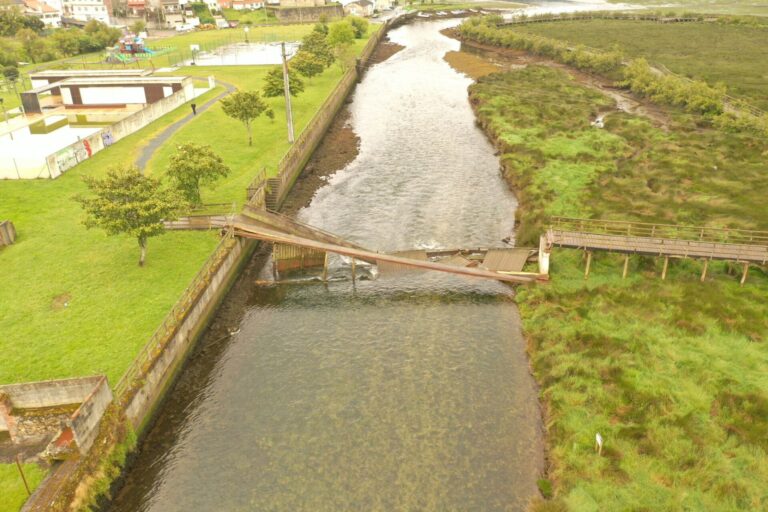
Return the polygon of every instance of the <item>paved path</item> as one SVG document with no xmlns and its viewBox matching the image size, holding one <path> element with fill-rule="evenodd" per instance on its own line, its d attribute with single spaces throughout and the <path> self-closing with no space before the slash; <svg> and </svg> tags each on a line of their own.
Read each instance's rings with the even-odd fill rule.
<svg viewBox="0 0 768 512">
<path fill-rule="evenodd" d="M 137 167 L 142 170 L 146 167 L 146 165 L 160 146 L 164 144 L 178 130 L 192 120 L 195 116 L 190 112 L 187 116 L 170 125 L 159 134 L 152 139 L 142 150 L 136 162 Z M 218 81 L 216 82 L 226 87 L 226 90 L 204 104 L 197 107 L 197 111 L 198 115 L 203 113 L 212 105 L 222 98 L 236 90 L 235 86 L 226 82 Z"/>
</svg>

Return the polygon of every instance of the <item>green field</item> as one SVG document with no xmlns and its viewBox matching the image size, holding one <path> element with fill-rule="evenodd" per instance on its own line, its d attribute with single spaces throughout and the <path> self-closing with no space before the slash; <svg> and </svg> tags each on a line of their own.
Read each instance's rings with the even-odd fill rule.
<svg viewBox="0 0 768 512">
<path fill-rule="evenodd" d="M 229 21 L 239 21 L 241 24 L 246 23 L 250 23 L 255 25 L 261 23 L 277 23 L 276 18 L 273 13 L 266 9 L 261 9 L 249 11 L 238 10 L 229 8 L 225 8 L 223 11 L 223 16 Z"/>
<path fill-rule="evenodd" d="M 0 463 L 0 505 L 0 511 L 5 512 L 14 512 L 20 509 L 27 498 L 27 493 L 22 480 L 15 463 L 9 464 Z M 44 471 L 34 464 L 23 464 L 24 473 L 30 488 L 35 489 L 42 480 L 45 475 Z"/>
<path fill-rule="evenodd" d="M 532 24 L 515 26 L 512 30 L 540 35 L 600 49 L 607 49 L 616 43 L 628 57 L 644 57 L 651 62 L 665 65 L 673 72 L 714 84 L 720 81 L 726 85 L 730 94 L 744 99 L 763 109 L 768 111 L 768 60 L 765 55 L 768 44 L 768 26 L 758 27 L 712 23 L 694 23 L 662 24 L 645 21 L 607 20 L 585 20 Z"/>
<path fill-rule="evenodd" d="M 635 0 L 631 2 L 625 2 L 621 0 L 608 0 L 613 3 L 629 3 L 637 5 L 644 5 L 654 9 L 662 9 L 663 11 L 708 13 L 719 14 L 750 15 L 768 16 L 768 6 L 765 2 L 752 0 L 709 0 L 678 0 L 673 2 L 669 2 L 664 0 Z"/>
<path fill-rule="evenodd" d="M 0 218 L 13 220 L 19 235 L 15 244 L 0 250 L 0 266 L 3 270 L 3 284 L 0 288 L 0 353 L 4 354 L 0 370 L 0 384 L 80 376 L 104 373 L 114 385 L 211 253 L 219 238 L 213 233 L 172 232 L 150 240 L 147 262 L 143 269 L 137 265 L 138 249 L 136 241 L 125 236 L 107 237 L 101 230 L 88 230 L 80 223 L 84 215 L 72 196 L 87 192 L 82 176 L 102 176 L 111 165 L 134 162 L 145 145 L 164 128 L 190 113 L 185 105 L 65 173 L 56 180 L 0 181 Z M 215 188 L 204 188 L 202 198 L 207 203 L 243 204 L 247 184 L 263 166 L 273 173 L 288 147 L 282 98 L 267 99 L 276 113 L 274 122 L 262 117 L 253 124 L 254 145 L 249 147 L 243 125 L 223 115 L 219 104 L 194 118 L 161 147 L 149 164 L 146 171 L 161 177 L 170 154 L 178 143 L 191 142 L 210 143 L 233 172 Z M 292 101 L 297 136 L 336 85 L 343 72 L 336 63 L 319 76 L 305 82 L 305 91 Z M 269 66 L 184 67 L 173 74 L 214 76 L 245 90 L 260 89 Z M 17 502 L 6 501 L 4 492 L 0 512 L 12 512 L 18 509 Z M 221 85 L 195 101 L 200 105 L 223 90 Z M 361 51 L 367 40 L 356 41 L 356 51 Z M 0 473 L 0 491 L 5 484 L 5 473 Z"/>
<path fill-rule="evenodd" d="M 629 277 L 622 281 L 622 256 L 596 254 L 589 280 L 585 282 L 583 255 L 579 251 L 554 249 L 550 284 L 521 289 L 518 296 L 531 359 L 546 412 L 549 471 L 547 477 L 554 485 L 554 498 L 534 505 L 536 511 L 671 510 L 765 510 L 768 506 L 768 421 L 768 275 L 754 267 L 745 288 L 738 287 L 738 265 L 712 264 L 706 283 L 699 282 L 702 263 L 689 260 L 672 262 L 666 282 L 659 279 L 662 263 L 654 258 L 631 257 Z M 612 110 L 612 100 L 571 80 L 564 71 L 532 66 L 524 70 L 484 77 L 469 89 L 480 119 L 503 149 L 502 158 L 520 201 L 520 244 L 535 243 L 548 215 L 558 215 L 768 229 L 768 210 L 764 206 L 766 141 L 745 135 L 724 134 L 708 127 L 696 117 L 671 111 L 668 132 L 644 118 L 621 113 L 609 114 L 604 131 L 589 125 L 599 111 Z M 593 451 L 597 431 L 606 439 L 602 457 Z"/>
</svg>

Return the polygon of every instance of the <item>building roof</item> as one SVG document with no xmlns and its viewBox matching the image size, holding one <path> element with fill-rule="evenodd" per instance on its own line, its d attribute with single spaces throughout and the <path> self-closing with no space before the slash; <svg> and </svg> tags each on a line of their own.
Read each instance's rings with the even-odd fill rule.
<svg viewBox="0 0 768 512">
<path fill-rule="evenodd" d="M 146 76 L 151 74 L 151 70 L 147 69 L 99 70 L 84 70 L 66 69 L 64 70 L 47 70 L 31 73 L 29 77 L 33 80 L 41 78 L 58 77 L 117 77 L 140 76 Z"/>
<path fill-rule="evenodd" d="M 373 6 L 374 5 L 372 1 L 366 0 L 355 0 L 346 4 L 347 6 L 352 5 L 357 5 L 363 7 Z"/>
<path fill-rule="evenodd" d="M 55 13 L 60 12 L 54 8 L 43 2 L 39 2 L 36 0 L 24 0 L 24 5 L 29 9 L 35 12 L 42 13 Z"/>
</svg>

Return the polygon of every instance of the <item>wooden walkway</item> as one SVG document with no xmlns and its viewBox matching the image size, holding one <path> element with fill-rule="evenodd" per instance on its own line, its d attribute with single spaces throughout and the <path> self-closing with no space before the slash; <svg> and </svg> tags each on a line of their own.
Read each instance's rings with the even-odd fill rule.
<svg viewBox="0 0 768 512">
<path fill-rule="evenodd" d="M 554 246 L 585 250 L 588 256 L 585 277 L 588 276 L 592 251 L 601 251 L 626 254 L 624 274 L 626 276 L 628 257 L 633 254 L 666 258 L 662 278 L 665 278 L 669 258 L 692 258 L 704 260 L 705 264 L 702 280 L 706 277 L 707 262 L 711 260 L 733 261 L 744 265 L 742 285 L 746 277 L 750 264 L 765 265 L 768 261 L 768 232 L 700 227 L 599 220 L 560 218 L 554 218 L 541 244 L 550 250 Z"/>
<path fill-rule="evenodd" d="M 279 214 L 256 208 L 246 207 L 243 214 L 187 217 L 166 223 L 166 229 L 231 229 L 236 236 L 301 248 L 307 252 L 301 253 L 288 251 L 288 257 L 301 257 L 316 261 L 318 254 L 333 253 L 352 258 L 353 277 L 355 260 L 391 267 L 438 271 L 470 277 L 482 278 L 514 283 L 526 283 L 536 280 L 540 275 L 521 271 L 530 253 L 529 249 L 489 250 L 485 249 L 445 251 L 412 251 L 390 254 L 373 251 L 347 241 L 337 236 Z M 474 252 L 480 254 L 479 259 L 467 257 Z M 444 260 L 434 261 L 430 258 L 445 256 Z"/>
</svg>

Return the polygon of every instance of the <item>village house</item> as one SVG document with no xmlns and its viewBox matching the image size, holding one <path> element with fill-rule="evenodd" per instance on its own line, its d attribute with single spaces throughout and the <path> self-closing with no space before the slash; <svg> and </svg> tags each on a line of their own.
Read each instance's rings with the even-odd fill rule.
<svg viewBox="0 0 768 512">
<path fill-rule="evenodd" d="M 85 21 L 89 21 L 93 19 L 97 20 L 106 24 L 110 24 L 110 20 L 111 4 L 110 0 L 62 0 L 62 10 L 64 16 L 78 20 Z"/>
<path fill-rule="evenodd" d="M 348 3 L 344 6 L 344 10 L 346 14 L 355 16 L 364 17 L 371 17 L 374 13 L 374 3 L 368 0 L 357 0 Z"/>
</svg>

